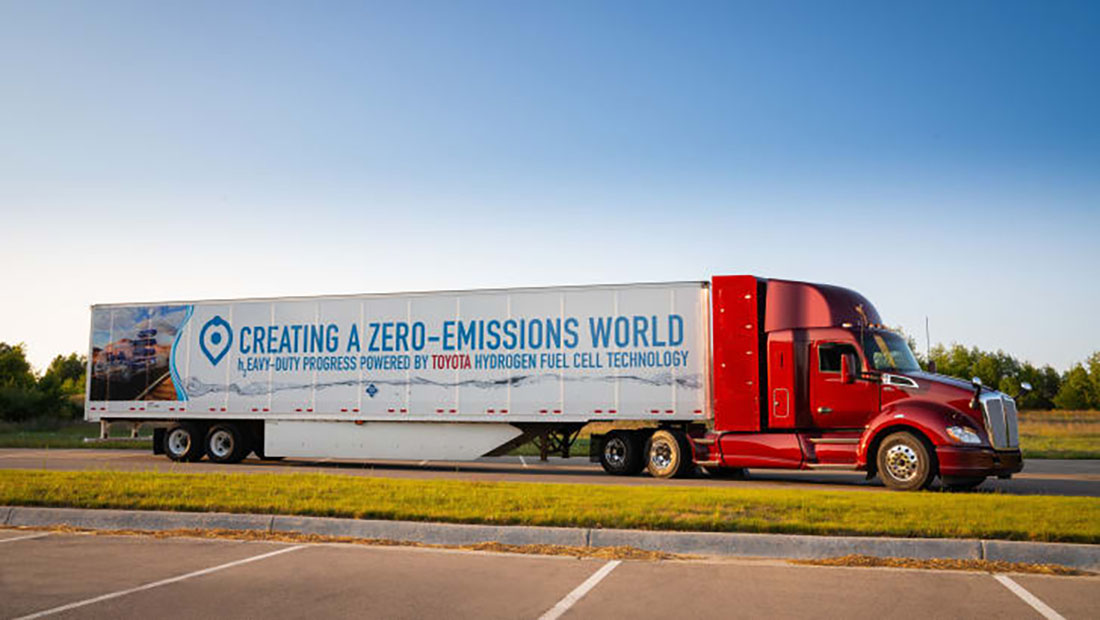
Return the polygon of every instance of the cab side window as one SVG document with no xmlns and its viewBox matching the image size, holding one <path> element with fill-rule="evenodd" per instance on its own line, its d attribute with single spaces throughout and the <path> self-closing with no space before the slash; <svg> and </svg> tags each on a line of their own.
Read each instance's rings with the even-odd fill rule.
<svg viewBox="0 0 1100 620">
<path fill-rule="evenodd" d="M 838 373 L 841 371 L 841 359 L 843 355 L 849 353 L 858 356 L 855 347 L 849 344 L 831 343 L 823 343 L 818 346 L 819 366 L 819 372 Z"/>
</svg>

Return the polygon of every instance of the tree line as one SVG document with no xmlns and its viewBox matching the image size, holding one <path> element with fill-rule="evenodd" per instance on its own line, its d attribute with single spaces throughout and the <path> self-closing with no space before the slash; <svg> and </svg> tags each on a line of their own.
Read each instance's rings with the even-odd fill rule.
<svg viewBox="0 0 1100 620">
<path fill-rule="evenodd" d="M 10 422 L 45 421 L 65 421 L 77 418 L 83 413 L 82 398 L 85 386 L 86 357 L 75 353 L 66 356 L 58 355 L 51 362 L 44 373 L 37 374 L 26 359 L 24 345 L 0 342 L 0 420 Z"/>
<path fill-rule="evenodd" d="M 925 369 L 929 369 L 929 360 L 934 362 L 938 373 L 967 380 L 978 376 L 984 385 L 995 388 L 1016 398 L 1018 409 L 1048 409 L 1079 410 L 1100 409 L 1100 351 L 1095 352 L 1084 361 L 1076 364 L 1061 374 L 1049 365 L 1037 367 L 1028 362 L 1022 362 L 1001 350 L 993 352 L 956 344 L 949 346 L 939 344 L 931 348 L 928 356 L 918 355 L 918 360 Z M 1021 395 L 1021 383 L 1030 383 L 1032 390 Z"/>
<path fill-rule="evenodd" d="M 1061 374 L 1049 365 L 1037 367 L 1028 362 L 1022 362 L 1001 350 L 992 352 L 956 344 L 948 346 L 936 344 L 927 355 L 917 354 L 918 362 L 927 370 L 934 361 L 938 373 L 966 380 L 977 377 L 986 385 L 1016 397 L 1019 409 L 1052 409 L 1075 410 L 1100 409 L 1100 350 Z M 80 417 L 85 386 L 86 357 L 75 353 L 55 356 L 43 374 L 36 373 L 26 359 L 24 345 L 0 343 L 0 420 L 10 422 L 24 422 L 32 420 L 70 420 Z M 1020 385 L 1025 382 L 1032 384 L 1032 391 L 1021 394 Z M 916 343 L 908 337 L 910 348 L 917 352 Z"/>
</svg>

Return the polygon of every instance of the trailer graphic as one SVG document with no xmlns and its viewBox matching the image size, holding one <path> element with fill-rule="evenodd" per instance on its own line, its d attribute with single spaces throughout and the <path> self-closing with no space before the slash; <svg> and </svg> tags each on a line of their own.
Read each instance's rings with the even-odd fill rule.
<svg viewBox="0 0 1100 620">
<path fill-rule="evenodd" d="M 686 475 L 700 467 L 715 475 L 733 474 L 747 467 L 857 469 L 880 473 L 888 486 L 920 489 L 938 475 L 950 486 L 973 486 L 989 475 L 1010 475 L 1021 468 L 1013 400 L 1003 394 L 920 371 L 903 339 L 883 328 L 876 309 L 858 293 L 836 287 L 743 276 L 715 276 L 712 281 L 222 301 L 151 305 L 127 304 L 94 306 L 86 419 L 144 421 L 157 424 L 155 450 L 177 460 L 239 461 L 254 450 L 258 455 L 373 459 L 470 459 L 502 453 L 533 438 L 566 454 L 577 434 L 588 422 L 647 421 L 655 428 L 615 431 L 593 438 L 593 456 L 612 474 Z"/>
</svg>

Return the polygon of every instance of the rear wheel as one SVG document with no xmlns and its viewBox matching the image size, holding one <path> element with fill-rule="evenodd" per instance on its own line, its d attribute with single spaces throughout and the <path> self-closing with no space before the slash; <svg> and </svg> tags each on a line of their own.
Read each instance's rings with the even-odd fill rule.
<svg viewBox="0 0 1100 620">
<path fill-rule="evenodd" d="M 936 475 L 936 468 L 930 451 L 922 440 L 910 432 L 903 431 L 894 433 L 885 438 L 879 448 L 877 456 L 877 469 L 885 485 L 891 489 L 908 491 L 926 488 Z"/>
<path fill-rule="evenodd" d="M 600 451 L 600 463 L 606 472 L 613 475 L 637 475 L 645 466 L 642 442 L 638 433 L 622 431 L 612 431 L 604 437 Z"/>
<path fill-rule="evenodd" d="M 164 434 L 163 445 L 163 451 L 171 460 L 179 462 L 195 462 L 201 459 L 204 453 L 201 429 L 194 424 L 182 423 L 172 427 Z"/>
<path fill-rule="evenodd" d="M 236 425 L 227 423 L 213 426 L 206 435 L 205 446 L 207 455 L 211 461 L 218 463 L 238 463 L 251 451 L 251 447 L 248 443 L 247 437 Z"/>
<path fill-rule="evenodd" d="M 680 430 L 667 430 L 663 429 L 655 432 L 648 441 L 646 451 L 646 468 L 652 476 L 659 478 L 668 478 L 685 476 L 694 472 L 695 467 L 692 457 L 692 450 L 687 435 Z"/>
</svg>

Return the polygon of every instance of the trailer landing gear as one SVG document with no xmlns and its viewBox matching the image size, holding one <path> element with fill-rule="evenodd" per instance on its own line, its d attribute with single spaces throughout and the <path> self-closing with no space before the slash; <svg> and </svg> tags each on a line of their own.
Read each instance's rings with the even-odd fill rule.
<svg viewBox="0 0 1100 620">
<path fill-rule="evenodd" d="M 571 424 L 545 430 L 534 437 L 534 443 L 539 449 L 541 461 L 547 461 L 549 455 L 555 453 L 564 458 L 569 458 L 571 449 L 584 425 L 580 424 Z"/>
</svg>

